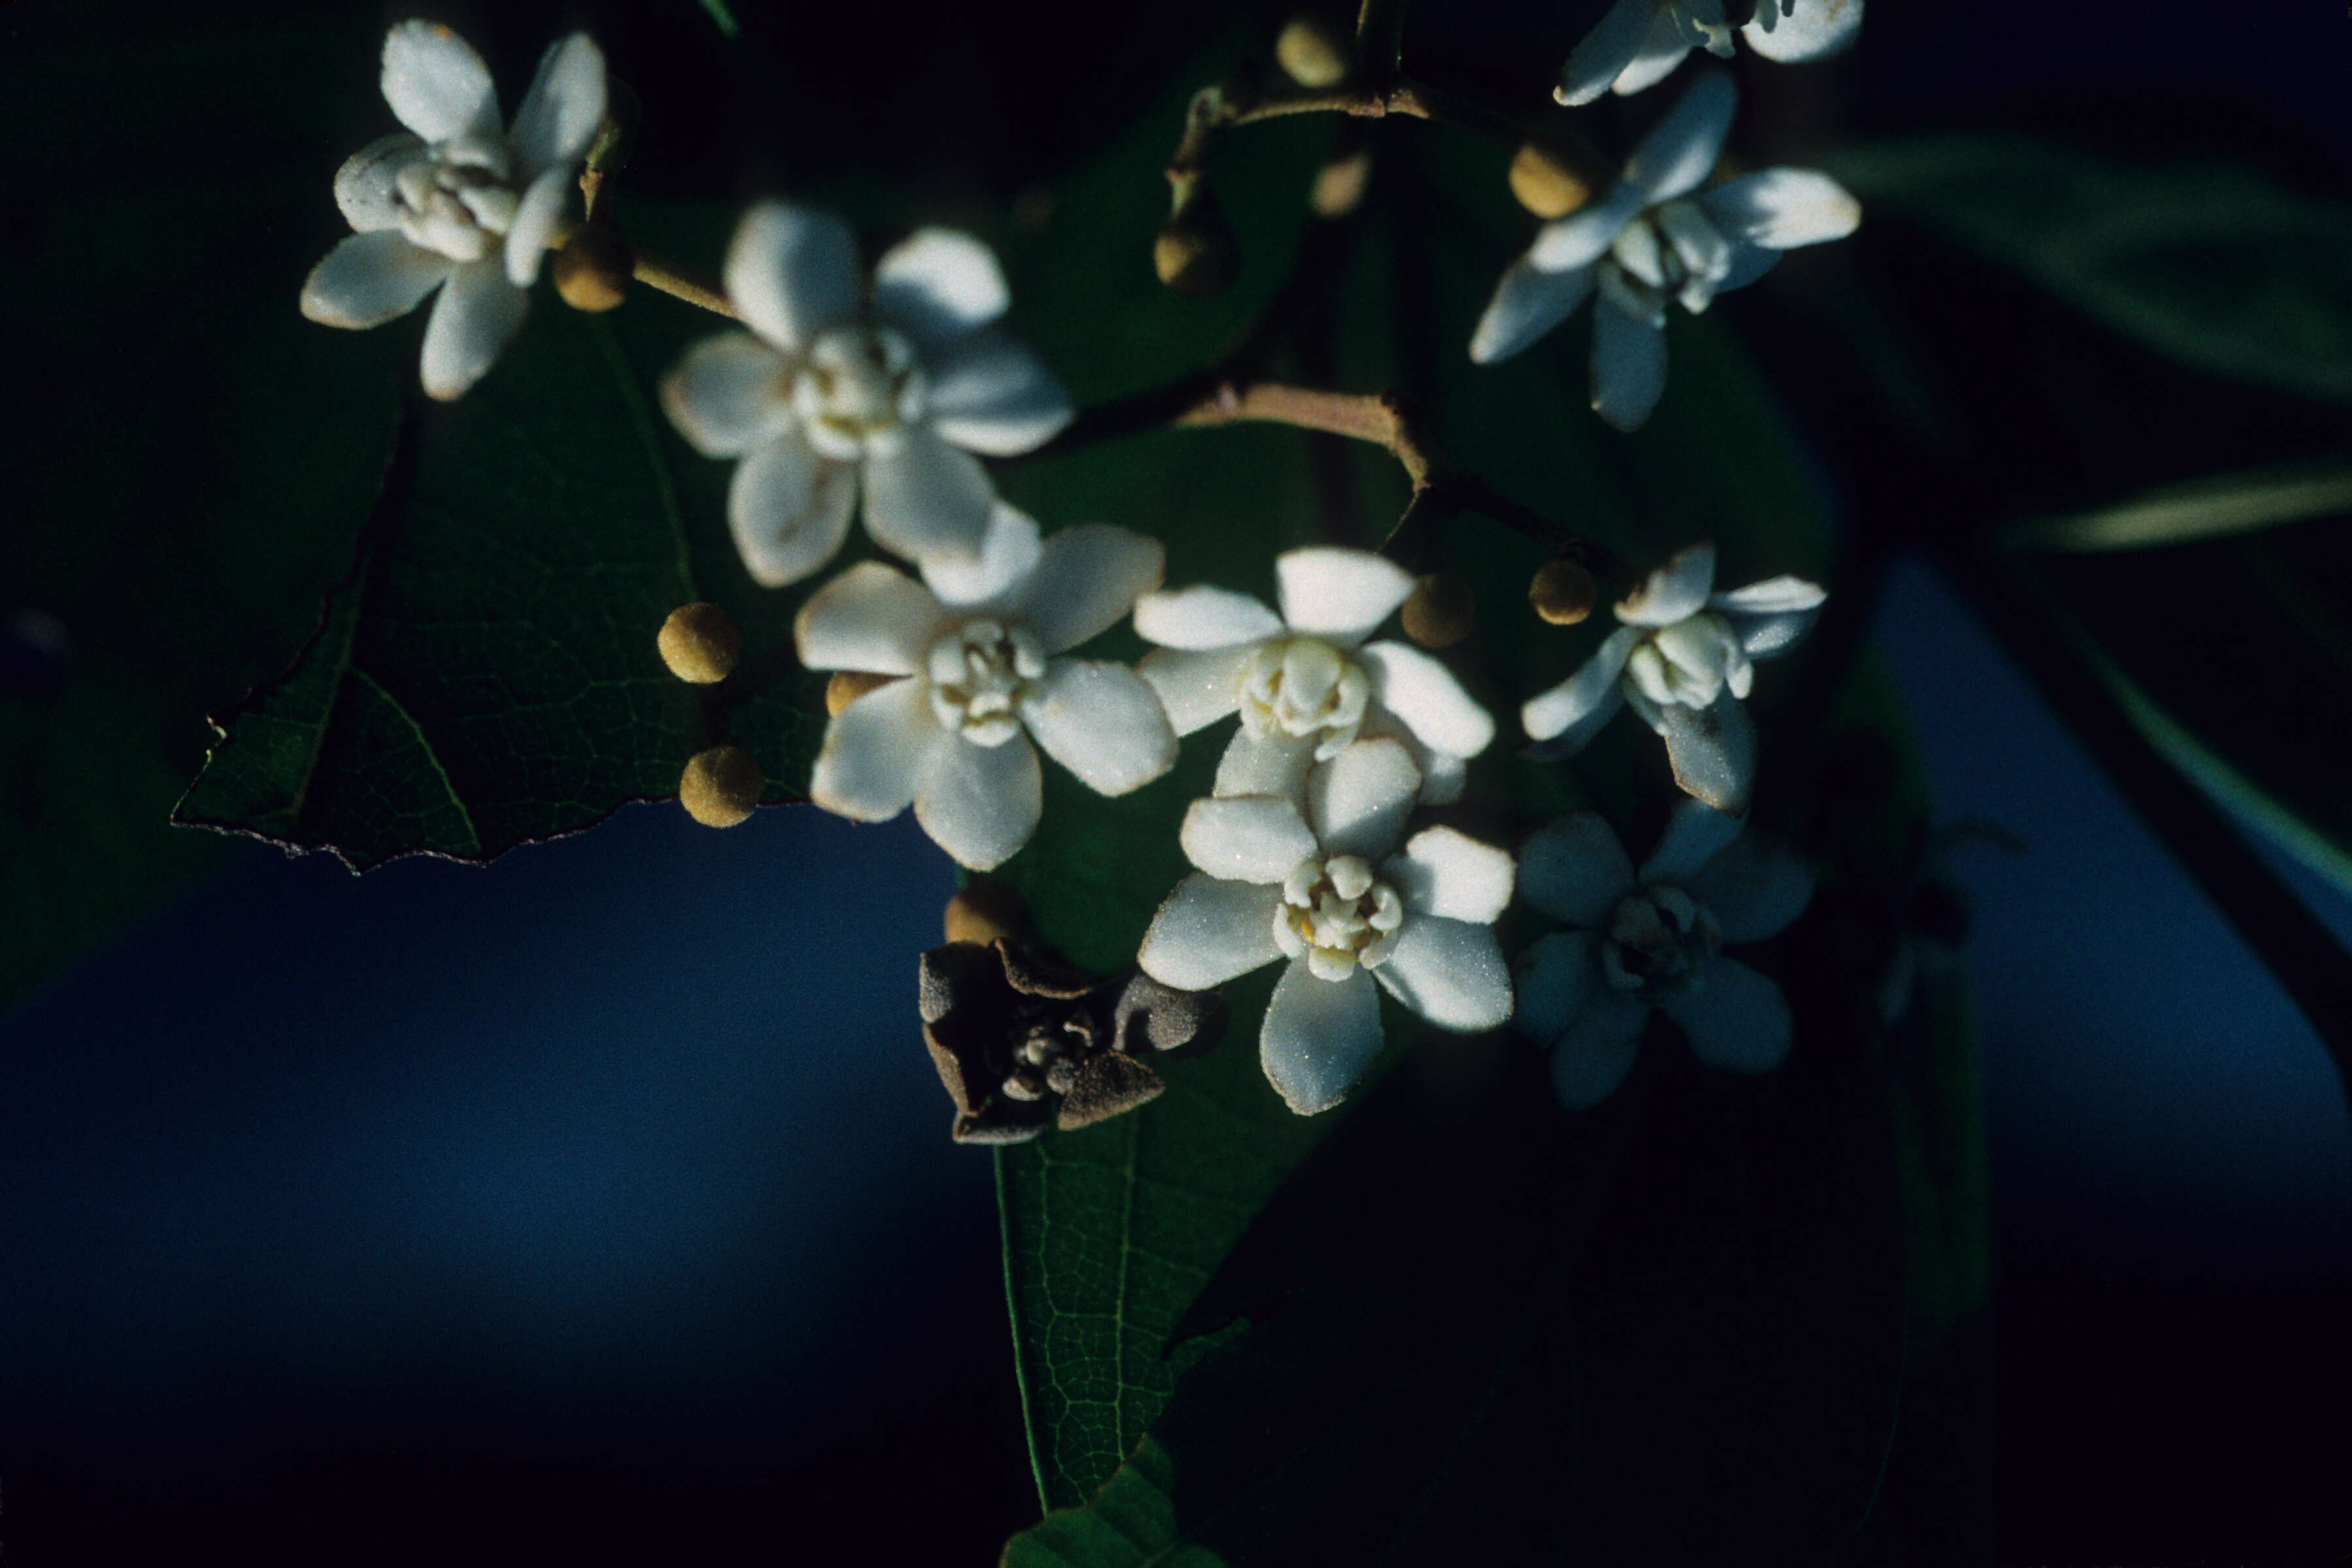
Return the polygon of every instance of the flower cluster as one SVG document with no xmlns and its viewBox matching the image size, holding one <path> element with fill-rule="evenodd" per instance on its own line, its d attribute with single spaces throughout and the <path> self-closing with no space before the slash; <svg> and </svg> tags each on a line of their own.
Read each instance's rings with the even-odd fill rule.
<svg viewBox="0 0 2352 1568">
<path fill-rule="evenodd" d="M 1722 0 L 1618 0 L 1570 54 L 1553 95 L 1563 106 L 1588 104 L 1607 90 L 1624 96 L 1640 92 L 1668 77 L 1695 47 L 1728 58 L 1735 51 L 1732 37 L 1736 31 L 1759 57 L 1779 62 L 1822 59 L 1849 47 L 1859 34 L 1864 0 L 1745 0 L 1749 18 L 1735 26 Z"/>
</svg>

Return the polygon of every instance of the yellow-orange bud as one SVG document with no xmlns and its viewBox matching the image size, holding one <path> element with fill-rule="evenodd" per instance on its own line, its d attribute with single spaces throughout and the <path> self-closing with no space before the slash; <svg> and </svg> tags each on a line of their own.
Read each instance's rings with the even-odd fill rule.
<svg viewBox="0 0 2352 1568">
<path fill-rule="evenodd" d="M 681 606 L 671 613 L 658 632 L 657 647 L 664 662 L 676 677 L 689 683 L 708 685 L 723 680 L 733 669 L 740 656 L 741 636 L 725 611 L 716 605 L 697 602 Z"/>
<path fill-rule="evenodd" d="M 1590 177 L 1558 149 L 1538 139 L 1524 142 L 1510 166 L 1508 176 L 1511 191 L 1523 206 L 1536 216 L 1549 220 L 1561 217 L 1582 207 L 1591 198 L 1594 190 Z"/>
<path fill-rule="evenodd" d="M 1432 650 L 1450 647 L 1467 638 L 1475 629 L 1477 616 L 1475 597 L 1466 584 L 1451 574 L 1440 573 L 1422 576 L 1401 609 L 1402 628 L 1414 642 Z"/>
<path fill-rule="evenodd" d="M 1529 601 L 1538 615 L 1549 624 L 1563 626 L 1577 625 L 1589 616 L 1597 600 L 1597 587 L 1590 572 L 1580 563 L 1563 556 L 1549 562 L 1535 574 L 1528 589 Z"/>
<path fill-rule="evenodd" d="M 1213 193 L 1200 189 L 1160 231 L 1154 244 L 1154 266 L 1161 283 L 1190 297 L 1207 299 L 1222 294 L 1232 283 L 1238 268 L 1238 243 L 1231 224 Z"/>
<path fill-rule="evenodd" d="M 1018 941 L 1027 923 L 1025 905 L 1010 885 L 992 878 L 976 877 L 949 900 L 943 912 L 946 941 L 988 944 L 1001 939 Z"/>
<path fill-rule="evenodd" d="M 1285 73 L 1299 85 L 1311 89 L 1324 89 L 1339 85 L 1353 69 L 1353 38 L 1329 17 L 1318 14 L 1303 13 L 1293 17 L 1284 27 L 1276 45 L 1276 58 Z"/>
<path fill-rule="evenodd" d="M 619 234 L 601 225 L 590 225 L 576 231 L 557 252 L 551 269 L 558 292 L 571 307 L 583 311 L 599 312 L 611 310 L 624 301 L 633 279 L 635 261 L 631 247 Z"/>
<path fill-rule="evenodd" d="M 746 751 L 733 744 L 722 744 L 698 753 L 688 761 L 680 781 L 679 798 L 686 810 L 698 822 L 711 827 L 731 827 L 751 817 L 764 787 L 763 773 Z"/>
</svg>

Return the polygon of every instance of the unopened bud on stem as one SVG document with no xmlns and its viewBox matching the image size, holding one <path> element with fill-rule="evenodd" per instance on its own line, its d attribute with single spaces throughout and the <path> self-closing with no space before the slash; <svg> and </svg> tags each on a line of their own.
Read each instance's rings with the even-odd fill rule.
<svg viewBox="0 0 2352 1568">
<path fill-rule="evenodd" d="M 733 744 L 722 744 L 698 753 L 688 761 L 680 781 L 679 802 L 697 822 L 711 827 L 731 827 L 751 817 L 764 787 L 764 774 L 746 751 Z"/>
<path fill-rule="evenodd" d="M 1580 563 L 1562 556 L 1549 563 L 1535 574 L 1528 589 L 1529 601 L 1538 615 L 1549 624 L 1562 626 L 1577 625 L 1589 616 L 1597 600 L 1597 587 L 1590 572 Z"/>
<path fill-rule="evenodd" d="M 1010 885 L 992 878 L 976 877 L 949 900 L 945 908 L 944 925 L 946 941 L 990 944 L 1000 939 L 1018 941 L 1027 922 L 1024 902 Z"/>
<path fill-rule="evenodd" d="M 1222 294 L 1233 282 L 1237 268 L 1237 240 L 1230 222 L 1213 194 L 1198 186 L 1158 234 L 1154 247 L 1154 267 L 1162 284 L 1193 298 L 1208 299 Z"/>
<path fill-rule="evenodd" d="M 1329 17 L 1315 13 L 1303 13 L 1293 17 L 1284 27 L 1276 44 L 1276 58 L 1285 73 L 1298 85 L 1314 90 L 1338 86 L 1352 71 L 1354 52 L 1352 37 Z"/>
<path fill-rule="evenodd" d="M 1523 206 L 1534 216 L 1549 220 L 1561 217 L 1582 207 L 1592 195 L 1592 183 L 1575 163 L 1556 147 L 1538 138 L 1523 142 L 1510 167 L 1508 176 L 1511 191 Z"/>
<path fill-rule="evenodd" d="M 633 279 L 635 262 L 632 247 L 618 233 L 601 225 L 589 225 L 576 231 L 559 250 L 551 266 L 556 288 L 568 305 L 583 311 L 601 312 L 622 304 Z"/>
<path fill-rule="evenodd" d="M 715 605 L 697 602 L 678 607 L 667 618 L 657 636 L 657 647 L 664 662 L 676 677 L 690 683 L 707 685 L 721 681 L 733 670 L 741 652 L 740 636 L 726 611 Z"/>
<path fill-rule="evenodd" d="M 1462 642 L 1475 632 L 1477 618 L 1475 597 L 1466 584 L 1450 573 L 1440 573 L 1422 576 L 1402 608 L 1401 616 L 1405 633 L 1416 643 L 1427 648 L 1443 649 Z"/>
</svg>

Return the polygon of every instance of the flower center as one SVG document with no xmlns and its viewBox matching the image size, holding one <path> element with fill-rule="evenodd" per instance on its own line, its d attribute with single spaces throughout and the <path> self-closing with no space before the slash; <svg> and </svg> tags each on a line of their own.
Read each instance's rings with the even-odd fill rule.
<svg viewBox="0 0 2352 1568">
<path fill-rule="evenodd" d="M 1650 633 L 1628 656 L 1625 673 L 1641 693 L 1660 706 L 1679 705 L 1701 710 L 1712 704 L 1727 686 L 1735 697 L 1744 698 L 1750 688 L 1753 667 L 1728 623 L 1717 614 L 1701 612 Z"/>
<path fill-rule="evenodd" d="M 1049 1093 L 1067 1095 L 1075 1085 L 1077 1067 L 1082 1059 L 1094 1052 L 1097 1045 L 1093 1022 L 1083 1013 L 1055 1022 L 1049 1020 L 1034 1021 L 1013 1052 L 1011 1069 L 1001 1084 L 1002 1091 L 1011 1099 L 1034 1102 Z"/>
<path fill-rule="evenodd" d="M 1678 887 L 1657 885 L 1638 889 L 1619 902 L 1601 945 L 1601 965 L 1610 986 L 1642 1001 L 1654 1003 L 1699 984 L 1706 963 L 1721 949 L 1721 929 L 1710 911 Z"/>
<path fill-rule="evenodd" d="M 1320 736 L 1314 756 L 1327 762 L 1356 739 L 1369 701 L 1370 680 L 1360 667 L 1330 643 L 1310 637 L 1269 639 L 1255 649 L 1242 676 L 1240 706 L 1244 728 L 1257 739 L 1276 731 L 1295 737 Z"/>
<path fill-rule="evenodd" d="M 941 726 L 974 743 L 990 747 L 1005 743 L 1019 731 L 1018 709 L 1034 680 L 1045 672 L 1045 658 L 1035 638 L 1024 628 L 980 616 L 963 622 L 933 643 L 927 657 L 932 708 Z"/>
<path fill-rule="evenodd" d="M 1601 272 L 1601 284 L 1620 304 L 1653 320 L 1661 314 L 1664 299 L 1676 296 L 1693 312 L 1704 310 L 1731 270 L 1734 254 L 1732 246 L 1700 208 L 1687 200 L 1675 200 L 1644 212 L 1620 233 Z"/>
<path fill-rule="evenodd" d="M 928 384 L 908 341 L 889 328 L 839 327 L 816 337 L 793 379 L 792 398 L 813 446 L 824 456 L 845 461 L 892 451 L 903 438 L 903 426 L 923 416 Z"/>
<path fill-rule="evenodd" d="M 1388 884 L 1376 880 L 1370 866 L 1359 857 L 1339 856 L 1325 860 L 1305 860 L 1289 874 L 1283 885 L 1284 902 L 1276 910 L 1273 935 L 1284 952 L 1294 959 L 1303 954 L 1316 977 L 1332 981 L 1345 980 L 1359 963 L 1370 970 L 1387 960 L 1393 949 L 1405 915 L 1399 895 Z"/>
<path fill-rule="evenodd" d="M 435 146 L 428 156 L 407 163 L 394 179 L 398 229 L 410 242 L 460 262 L 478 261 L 490 254 L 510 226 L 520 200 L 511 184 L 508 152 L 502 141 L 487 138 L 459 138 Z"/>
</svg>

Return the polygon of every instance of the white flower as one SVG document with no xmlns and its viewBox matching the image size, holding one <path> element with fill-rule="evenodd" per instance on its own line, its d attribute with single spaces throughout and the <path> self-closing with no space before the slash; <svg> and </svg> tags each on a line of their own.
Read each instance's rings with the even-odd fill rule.
<svg viewBox="0 0 2352 1568">
<path fill-rule="evenodd" d="M 1412 591 L 1414 579 L 1399 565 L 1370 551 L 1313 546 L 1284 552 L 1276 562 L 1281 616 L 1247 595 L 1205 586 L 1151 594 L 1136 605 L 1136 630 L 1160 646 L 1137 667 L 1160 694 L 1179 734 L 1190 734 L 1239 709 L 1243 722 L 1224 753 L 1213 788 L 1217 795 L 1268 795 L 1298 799 L 1310 766 L 1336 756 L 1359 737 L 1393 736 L 1402 742 L 1421 775 L 1421 799 L 1435 805 L 1459 798 L 1466 760 L 1492 741 L 1495 722 L 1439 661 L 1404 643 L 1363 641 Z"/>
<path fill-rule="evenodd" d="M 1614 607 L 1622 625 L 1569 679 L 1528 700 L 1522 709 L 1522 725 L 1548 757 L 1566 756 L 1580 749 L 1626 702 L 1665 741 L 1677 781 L 1688 793 L 1725 812 L 1744 812 L 1754 768 L 1754 730 L 1740 702 L 1751 690 L 1754 659 L 1777 656 L 1793 647 L 1810 627 L 1827 595 L 1818 584 L 1787 574 L 1726 593 L 1713 593 L 1715 546 L 1706 542 L 1683 550 Z"/>
<path fill-rule="evenodd" d="M 861 485 L 867 531 L 887 549 L 920 563 L 938 555 L 969 561 L 982 545 L 995 492 L 973 452 L 1001 457 L 1029 451 L 1053 437 L 1073 416 L 1067 392 L 1030 350 L 992 323 L 1006 310 L 1010 292 L 992 253 L 971 237 L 934 227 L 920 230 L 880 258 L 869 290 L 861 280 L 852 231 L 834 215 L 769 201 L 753 206 L 740 221 L 724 268 L 727 295 L 751 331 L 723 333 L 696 344 L 663 383 L 664 407 L 685 437 L 706 456 L 741 458 L 730 489 L 729 513 L 734 539 L 753 578 L 778 587 L 812 575 L 841 547 Z"/>
<path fill-rule="evenodd" d="M 1041 769 L 1030 738 L 1098 794 L 1119 795 L 1163 774 L 1175 761 L 1178 742 L 1152 690 L 1126 666 L 1056 657 L 1113 626 L 1162 574 L 1164 553 L 1158 542 L 1123 529 L 1096 525 L 1067 528 L 1041 544 L 1034 521 L 1000 506 L 982 569 L 940 570 L 928 587 L 879 563 L 858 563 L 816 592 L 794 623 L 799 658 L 811 669 L 863 671 L 898 678 L 856 699 L 829 721 L 809 789 L 816 805 L 857 821 L 883 821 L 912 805 L 926 832 L 964 867 L 988 870 L 1027 842 L 1041 816 Z"/>
<path fill-rule="evenodd" d="M 1789 1006 L 1777 983 L 1718 949 L 1769 938 L 1794 922 L 1810 900 L 1815 878 L 1792 850 L 1760 835 L 1741 835 L 1741 823 L 1697 801 L 1679 805 L 1659 847 L 1636 875 L 1610 826 L 1597 813 L 1579 812 L 1556 820 L 1534 834 L 1521 850 L 1519 885 L 1522 900 L 1575 929 L 1540 938 L 1519 959 L 1516 1028 L 1550 1048 L 1552 1081 L 1562 1105 L 1573 1110 L 1594 1105 L 1615 1090 L 1630 1067 L 1652 1009 L 1662 1010 L 1684 1029 L 1697 1058 L 1709 1066 L 1747 1073 L 1765 1073 L 1786 1058 L 1792 1031 Z"/>
<path fill-rule="evenodd" d="M 427 394 L 443 401 L 459 397 L 486 373 L 520 326 L 544 251 L 563 211 L 576 166 L 605 118 L 606 90 L 604 59 L 591 38 L 577 33 L 550 47 L 511 125 L 501 132 L 494 84 L 479 55 L 448 29 L 419 20 L 394 26 L 384 42 L 381 81 L 385 100 L 408 131 L 379 139 L 348 160 L 335 176 L 335 199 L 354 230 L 313 269 L 304 286 L 300 309 L 311 321 L 344 328 L 370 328 L 404 314 L 444 285 L 425 329 L 421 377 Z"/>
<path fill-rule="evenodd" d="M 1572 106 L 1590 102 L 1609 89 L 1622 95 L 1640 92 L 1667 77 L 1695 47 L 1726 58 L 1735 53 L 1723 0 L 1619 0 L 1570 56 L 1553 94 L 1559 103 Z M 1827 58 L 1853 43 L 1862 22 L 1863 0 L 1753 0 L 1753 18 L 1737 29 L 1759 55 L 1778 62 L 1796 62 Z"/>
<path fill-rule="evenodd" d="M 1182 847 L 1199 871 L 1178 885 L 1162 904 L 1137 957 L 1146 974 L 1183 990 L 1207 990 L 1283 957 L 1290 960 L 1267 1005 L 1261 1038 L 1262 1063 L 1270 1081 L 1296 1113 L 1310 1115 L 1336 1105 L 1360 1080 L 1378 1054 L 1382 1037 L 1376 982 L 1417 1015 L 1448 1031 L 1473 1032 L 1496 1027 L 1511 1015 L 1511 986 L 1492 924 L 1510 900 L 1514 870 L 1510 855 L 1441 826 L 1423 830 L 1392 856 L 1421 778 L 1400 740 L 1385 737 L 1354 742 L 1314 772 L 1303 805 L 1267 794 L 1195 800 L 1182 826 Z"/>
<path fill-rule="evenodd" d="M 1513 356 L 1544 335 L 1597 290 L 1591 368 L 1591 405 L 1616 428 L 1632 431 L 1649 418 L 1663 393 L 1665 373 L 1664 310 L 1669 298 L 1697 313 L 1719 292 L 1744 286 L 1767 272 L 1784 249 L 1843 237 L 1858 226 L 1860 205 L 1837 182 L 1815 171 L 1774 167 L 1749 174 L 1693 196 L 1715 165 L 1737 104 L 1729 77 L 1714 70 L 1702 76 L 1635 149 L 1621 178 L 1601 200 L 1542 227 L 1529 250 L 1506 271 L 1473 337 L 1470 357 L 1482 364 Z"/>
</svg>

